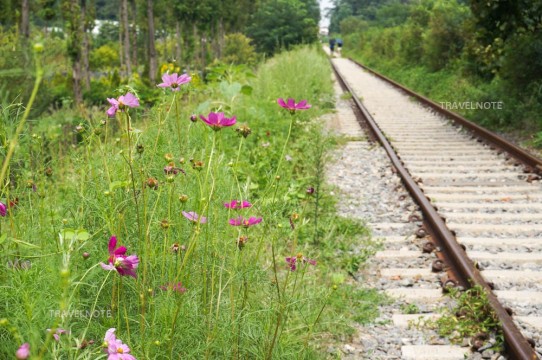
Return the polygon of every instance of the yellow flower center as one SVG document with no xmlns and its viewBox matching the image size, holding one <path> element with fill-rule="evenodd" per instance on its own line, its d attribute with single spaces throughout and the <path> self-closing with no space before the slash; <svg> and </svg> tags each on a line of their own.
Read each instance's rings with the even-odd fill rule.
<svg viewBox="0 0 542 360">
<path fill-rule="evenodd" d="M 117 348 L 117 353 L 123 354 L 122 353 L 124 352 L 122 348 Z"/>
</svg>

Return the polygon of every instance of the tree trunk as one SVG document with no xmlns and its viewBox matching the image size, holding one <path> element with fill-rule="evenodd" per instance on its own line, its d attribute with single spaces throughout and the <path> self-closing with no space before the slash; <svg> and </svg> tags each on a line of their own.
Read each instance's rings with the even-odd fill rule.
<svg viewBox="0 0 542 360">
<path fill-rule="evenodd" d="M 205 78 L 206 61 L 207 53 L 207 45 L 208 39 L 205 33 L 202 33 L 201 40 L 201 59 L 202 69 L 201 67 L 202 74 L 202 78 Z"/>
<path fill-rule="evenodd" d="M 82 90 L 81 85 L 81 57 L 80 55 L 72 61 L 72 79 L 74 95 L 74 98 L 77 105 L 81 105 L 83 102 Z"/>
<path fill-rule="evenodd" d="M 29 29 L 29 10 L 30 6 L 29 1 L 31 0 L 22 0 L 21 17 L 20 33 L 26 41 L 28 39 L 30 34 Z"/>
<path fill-rule="evenodd" d="M 119 44 L 119 60 L 121 68 L 121 75 L 122 73 L 122 69 L 123 69 L 125 65 L 124 60 L 124 56 L 123 35 L 123 29 L 122 22 L 119 22 L 119 40 L 118 38 Z M 124 10 L 122 6 L 120 6 L 120 12 L 119 19 L 123 19 L 124 17 Z"/>
<path fill-rule="evenodd" d="M 155 41 L 154 37 L 155 37 L 154 19 L 153 10 L 153 0 L 147 0 L 147 7 L 148 29 L 148 44 L 149 66 L 149 78 L 152 85 L 156 82 L 157 64 Z"/>
<path fill-rule="evenodd" d="M 128 17 L 128 0 L 122 0 L 121 3 L 122 18 L 123 38 L 124 59 L 127 75 L 129 77 L 131 76 L 132 72 L 130 53 L 130 31 Z"/>
<path fill-rule="evenodd" d="M 200 40 L 199 40 L 197 27 L 196 22 L 193 22 L 193 46 L 194 44 L 193 54 L 195 67 L 197 70 L 200 66 L 200 58 L 199 45 Z"/>
<path fill-rule="evenodd" d="M 137 66 L 138 62 L 137 57 L 137 32 L 135 28 L 134 29 L 132 33 L 132 65 L 136 70 L 137 72 Z M 136 2 L 135 0 L 131 0 L 132 18 L 132 22 L 134 25 L 137 24 L 137 13 Z"/>
<path fill-rule="evenodd" d="M 87 4 L 86 0 L 81 0 L 81 20 L 79 25 L 81 33 L 82 39 L 82 59 L 81 76 L 84 81 L 84 87 L 86 91 L 90 90 L 90 82 L 89 59 L 89 38 L 86 24 L 87 18 Z"/>
<path fill-rule="evenodd" d="M 176 26 L 175 47 L 175 58 L 178 65 L 182 64 L 182 36 L 181 32 L 180 23 L 179 21 L 176 21 Z"/>
<path fill-rule="evenodd" d="M 218 36 L 219 30 L 218 21 L 217 19 L 216 23 L 211 25 L 210 34 L 211 35 L 209 39 L 212 56 L 214 58 L 219 58 L 219 34 Z"/>
<path fill-rule="evenodd" d="M 219 29 L 218 38 L 218 45 L 219 43 L 218 51 L 219 49 L 218 57 L 219 59 L 222 58 L 223 51 L 225 46 L 225 37 L 224 22 L 222 16 L 219 20 L 219 26 L 218 31 Z"/>
</svg>

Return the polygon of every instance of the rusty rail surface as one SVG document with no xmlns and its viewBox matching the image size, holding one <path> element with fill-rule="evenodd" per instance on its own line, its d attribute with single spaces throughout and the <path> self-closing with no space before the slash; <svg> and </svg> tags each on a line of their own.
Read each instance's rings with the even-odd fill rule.
<svg viewBox="0 0 542 360">
<path fill-rule="evenodd" d="M 385 150 L 407 189 L 424 214 L 424 222 L 433 236 L 433 239 L 443 250 L 447 265 L 451 267 L 460 284 L 466 288 L 478 285 L 482 287 L 486 293 L 491 306 L 501 321 L 507 350 L 513 360 L 534 360 L 538 359 L 535 351 L 521 333 L 504 307 L 498 300 L 496 296 L 475 265 L 468 257 L 465 251 L 460 245 L 435 208 L 412 177 L 366 108 L 356 96 L 352 96 L 352 99 L 359 110 L 363 118 L 357 121 L 366 123 L 377 140 Z M 464 120 L 473 126 L 467 126 L 474 131 L 483 130 L 480 135 L 485 134 L 490 134 L 502 144 L 517 149 L 517 153 L 524 154 L 521 158 L 508 151 L 523 163 L 522 158 L 531 159 L 529 165 L 542 170 L 542 161 L 534 157 L 500 137 L 482 128 L 455 114 L 447 115 L 448 111 L 441 108 L 437 104 L 370 70 L 374 74 L 385 81 L 389 81 L 411 95 L 421 99 L 426 99 L 428 105 L 440 113 L 451 117 L 462 124 Z M 330 61 L 333 69 L 343 88 L 354 95 L 353 90 L 339 72 L 331 60 Z"/>
</svg>

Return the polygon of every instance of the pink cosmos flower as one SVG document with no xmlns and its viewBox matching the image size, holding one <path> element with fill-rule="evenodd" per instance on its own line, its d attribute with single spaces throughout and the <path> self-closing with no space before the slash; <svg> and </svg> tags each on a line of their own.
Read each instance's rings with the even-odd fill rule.
<svg viewBox="0 0 542 360">
<path fill-rule="evenodd" d="M 23 343 L 18 349 L 15 354 L 16 358 L 21 360 L 28 359 L 28 358 L 30 354 L 30 347 L 29 343 Z"/>
<path fill-rule="evenodd" d="M 4 203 L 0 202 L 0 216 L 5 217 L 7 212 L 7 207 Z"/>
<path fill-rule="evenodd" d="M 117 330 L 114 328 L 110 328 L 106 333 L 104 340 L 104 349 L 108 354 L 108 360 L 138 360 L 130 354 L 130 348 L 119 339 L 117 339 L 114 333 Z"/>
<path fill-rule="evenodd" d="M 183 287 L 181 282 L 176 283 L 178 284 L 173 283 L 169 283 L 160 287 L 160 289 L 165 291 L 170 290 L 176 292 L 180 294 L 185 293 L 187 289 Z"/>
<path fill-rule="evenodd" d="M 165 88 L 169 87 L 173 91 L 178 91 L 180 87 L 180 85 L 187 83 L 191 81 L 191 77 L 186 74 L 183 74 L 179 77 L 177 73 L 174 73 L 170 75 L 166 73 L 162 75 L 162 83 L 157 85 L 159 87 Z"/>
<path fill-rule="evenodd" d="M 288 110 L 293 114 L 297 110 L 303 110 L 310 109 L 312 105 L 308 104 L 307 105 L 307 100 L 303 100 L 296 104 L 294 99 L 290 98 L 285 103 L 284 99 L 280 98 L 278 100 L 277 98 L 277 103 L 282 107 Z"/>
<path fill-rule="evenodd" d="M 122 96 L 117 99 L 111 98 L 107 98 L 107 101 L 112 105 L 107 111 L 107 115 L 113 118 L 118 111 L 124 111 L 128 107 L 139 107 L 139 100 L 132 93 L 128 92 L 128 93 Z"/>
<path fill-rule="evenodd" d="M 182 168 L 176 167 L 175 168 L 175 164 L 172 162 L 171 162 L 166 166 L 165 166 L 163 170 L 166 175 L 176 175 L 181 172 L 186 175 L 186 173 Z"/>
<path fill-rule="evenodd" d="M 213 130 L 217 131 L 224 127 L 228 127 L 234 125 L 236 122 L 236 117 L 234 116 L 231 118 L 226 118 L 222 112 L 218 113 L 210 112 L 208 116 L 208 118 L 206 118 L 202 115 L 200 115 L 201 120 L 205 122 L 205 123 L 213 128 Z"/>
<path fill-rule="evenodd" d="M 192 212 L 188 212 L 182 211 L 182 215 L 189 220 L 195 223 L 199 223 L 203 224 L 207 222 L 207 218 L 203 216 L 199 215 L 195 212 L 191 211 Z"/>
<path fill-rule="evenodd" d="M 297 265 L 300 261 L 304 264 L 309 264 L 314 266 L 316 265 L 316 261 L 312 259 L 305 258 L 302 254 L 298 254 L 294 257 L 286 257 L 285 260 L 287 263 L 291 271 L 295 271 L 297 269 Z"/>
<path fill-rule="evenodd" d="M 261 222 L 263 218 L 259 218 L 251 217 L 248 219 L 246 219 L 240 216 L 240 217 L 233 219 L 229 219 L 229 224 L 233 226 L 242 226 L 246 228 L 250 226 L 255 225 Z"/>
<path fill-rule="evenodd" d="M 54 334 L 53 335 L 54 338 L 57 342 L 60 341 L 60 335 L 63 334 L 67 333 L 67 331 L 66 330 L 61 328 L 57 328 Z M 47 329 L 48 333 L 49 332 L 53 331 L 51 329 Z"/>
<path fill-rule="evenodd" d="M 117 238 L 113 235 L 110 239 L 108 246 L 108 250 L 110 255 L 107 265 L 103 263 L 100 264 L 103 269 L 108 270 L 114 270 L 118 272 L 122 276 L 131 276 L 136 278 L 135 269 L 137 268 L 139 261 L 138 257 L 135 255 L 125 256 L 127 249 L 123 246 L 115 249 L 117 242 Z"/>
<path fill-rule="evenodd" d="M 251 203 L 245 200 L 241 201 L 235 200 L 233 200 L 229 203 L 224 203 L 224 206 L 229 209 L 236 209 L 249 208 L 253 205 Z"/>
</svg>

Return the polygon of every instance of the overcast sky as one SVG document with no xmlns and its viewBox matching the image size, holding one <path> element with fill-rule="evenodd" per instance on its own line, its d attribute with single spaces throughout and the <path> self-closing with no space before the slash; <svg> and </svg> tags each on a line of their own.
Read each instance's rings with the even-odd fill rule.
<svg viewBox="0 0 542 360">
<path fill-rule="evenodd" d="M 328 8 L 332 7 L 332 5 L 331 0 L 319 0 L 320 4 L 321 14 L 320 26 L 323 27 L 327 27 L 329 24 L 329 19 L 325 17 L 326 11 L 327 13 L 326 8 Z"/>
</svg>

